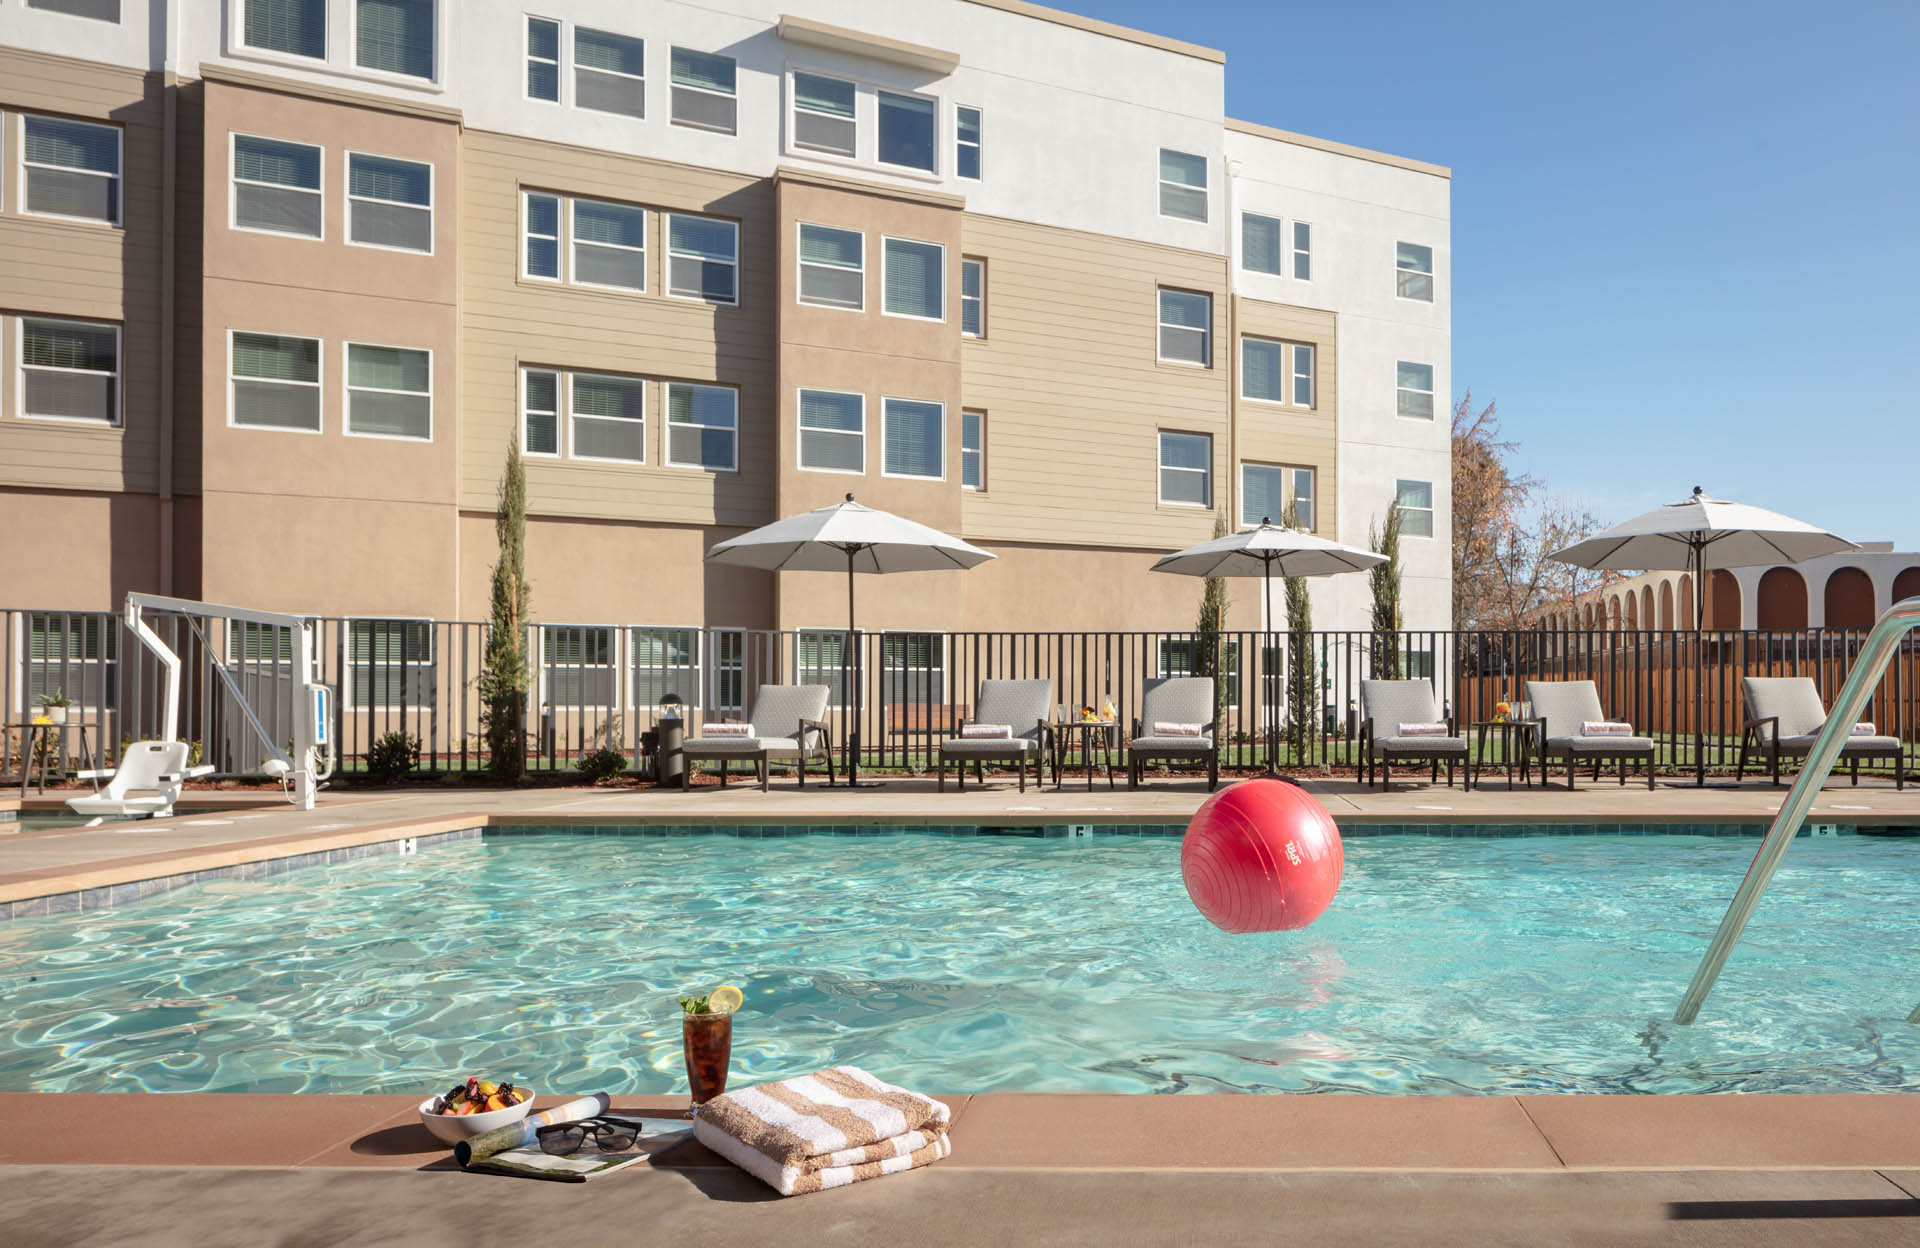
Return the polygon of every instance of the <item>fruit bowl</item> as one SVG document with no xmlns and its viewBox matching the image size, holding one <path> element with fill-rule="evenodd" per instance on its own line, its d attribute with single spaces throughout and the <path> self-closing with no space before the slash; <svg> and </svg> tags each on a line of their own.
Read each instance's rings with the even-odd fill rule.
<svg viewBox="0 0 1920 1248">
<path fill-rule="evenodd" d="M 467 1115 L 451 1116 L 434 1112 L 436 1106 L 441 1103 L 441 1095 L 430 1096 L 418 1106 L 422 1124 L 439 1141 L 451 1145 L 523 1119 L 530 1111 L 536 1095 L 529 1093 L 526 1099 L 515 1105 L 499 1110 Z"/>
</svg>

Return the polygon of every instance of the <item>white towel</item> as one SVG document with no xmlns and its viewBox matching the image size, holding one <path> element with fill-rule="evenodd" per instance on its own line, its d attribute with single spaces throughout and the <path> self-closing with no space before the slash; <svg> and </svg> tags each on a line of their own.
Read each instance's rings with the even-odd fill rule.
<svg viewBox="0 0 1920 1248">
<path fill-rule="evenodd" d="M 1618 721 L 1583 721 L 1580 735 L 1589 737 L 1602 736 L 1619 736 L 1624 737 L 1633 735 L 1632 724 Z"/>
<path fill-rule="evenodd" d="M 1863 721 L 1855 724 L 1851 731 L 1851 735 L 1858 736 L 1876 736 L 1876 725 L 1870 721 Z"/>
<path fill-rule="evenodd" d="M 1448 736 L 1448 725 L 1443 722 L 1422 722 L 1410 723 L 1402 722 L 1397 725 L 1397 735 L 1404 737 L 1433 736 Z"/>
<path fill-rule="evenodd" d="M 1206 726 L 1196 723 L 1186 723 L 1163 721 L 1155 721 L 1153 725 L 1153 735 L 1166 736 L 1199 737 Z"/>
<path fill-rule="evenodd" d="M 712 723 L 705 726 L 702 736 L 723 738 L 753 738 L 756 734 L 752 723 Z"/>
<path fill-rule="evenodd" d="M 963 739 L 1012 739 L 1012 729 L 1010 725 L 1002 724 L 968 723 L 961 728 L 960 735 Z"/>
<path fill-rule="evenodd" d="M 786 1196 L 828 1189 L 921 1166 L 950 1155 L 950 1109 L 946 1104 L 885 1082 L 856 1067 L 842 1065 L 804 1076 L 724 1093 L 700 1108 L 693 1127 L 696 1140 Z"/>
</svg>

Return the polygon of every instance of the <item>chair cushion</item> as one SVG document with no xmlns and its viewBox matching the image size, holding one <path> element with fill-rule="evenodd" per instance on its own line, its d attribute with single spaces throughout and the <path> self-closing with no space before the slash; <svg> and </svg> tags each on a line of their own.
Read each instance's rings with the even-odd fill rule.
<svg viewBox="0 0 1920 1248">
<path fill-rule="evenodd" d="M 702 737 L 687 741 L 683 745 L 684 751 L 708 754 L 757 754 L 763 751 L 797 752 L 797 742 L 791 738 L 773 738 L 751 737 L 747 738 L 711 737 Z"/>
<path fill-rule="evenodd" d="M 1160 752 L 1207 752 L 1213 748 L 1212 738 L 1203 734 L 1198 736 L 1192 735 L 1145 735 L 1132 738 L 1131 749 L 1136 753 L 1145 751 Z"/>
<path fill-rule="evenodd" d="M 1466 755 L 1468 745 L 1463 737 L 1418 735 L 1414 736 L 1389 736 L 1374 738 L 1372 744 L 1374 757 L 1380 757 L 1387 753 L 1431 755 Z"/>
<path fill-rule="evenodd" d="M 1894 753 L 1902 749 L 1902 743 L 1898 738 L 1887 736 L 1849 736 L 1844 739 L 1841 751 L 1843 757 L 1849 754 L 1863 754 Z M 1778 746 L 1782 754 L 1807 755 L 1819 735 L 1814 733 L 1780 738 Z"/>
<path fill-rule="evenodd" d="M 1038 744 L 1034 738 L 1015 737 L 975 739 L 951 738 L 942 743 L 940 749 L 943 754 L 990 757 L 1010 757 L 1017 754 L 1038 752 Z"/>
<path fill-rule="evenodd" d="M 1549 738 L 1546 743 L 1548 752 L 1583 754 L 1621 754 L 1646 753 L 1655 749 L 1655 743 L 1651 738 L 1632 736 L 1597 736 L 1593 737 L 1565 737 Z"/>
</svg>

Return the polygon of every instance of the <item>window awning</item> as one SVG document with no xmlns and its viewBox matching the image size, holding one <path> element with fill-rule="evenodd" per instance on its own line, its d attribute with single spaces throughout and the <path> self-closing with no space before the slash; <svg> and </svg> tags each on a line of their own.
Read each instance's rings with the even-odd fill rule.
<svg viewBox="0 0 1920 1248">
<path fill-rule="evenodd" d="M 898 65 L 921 69 L 944 75 L 956 68 L 960 58 L 956 53 L 789 15 L 779 17 L 777 32 L 779 37 L 790 42 Z"/>
</svg>

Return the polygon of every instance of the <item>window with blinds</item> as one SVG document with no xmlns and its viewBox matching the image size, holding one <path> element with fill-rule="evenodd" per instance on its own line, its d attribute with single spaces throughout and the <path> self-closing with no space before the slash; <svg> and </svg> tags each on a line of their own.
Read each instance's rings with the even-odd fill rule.
<svg viewBox="0 0 1920 1248">
<path fill-rule="evenodd" d="M 935 169 L 936 106 L 934 100 L 879 90 L 877 94 L 878 128 L 877 158 L 880 162 L 932 173 Z"/>
<path fill-rule="evenodd" d="M 888 476 L 936 480 L 944 479 L 944 406 L 936 402 L 890 398 L 883 401 L 883 455 L 884 473 Z"/>
<path fill-rule="evenodd" d="M 1433 298 L 1433 249 L 1429 246 L 1398 241 L 1396 245 L 1396 295 L 1401 298 L 1430 302 Z"/>
<path fill-rule="evenodd" d="M 526 69 L 525 92 L 528 99 L 557 103 L 560 99 L 560 23 L 554 20 L 530 16 L 526 20 Z"/>
<path fill-rule="evenodd" d="M 944 322 L 944 247 L 939 244 L 883 237 L 883 314 Z"/>
<path fill-rule="evenodd" d="M 855 157 L 857 138 L 855 114 L 856 88 L 854 82 L 795 70 L 792 76 L 793 108 L 793 144 L 797 148 L 847 157 Z"/>
<path fill-rule="evenodd" d="M 636 627 L 629 630 L 630 698 L 634 708 L 657 711 L 666 695 L 673 694 L 689 709 L 702 706 L 701 631 L 693 628 Z"/>
<path fill-rule="evenodd" d="M 859 311 L 864 309 L 864 236 L 863 232 L 801 222 L 798 227 L 799 258 L 798 301 L 811 305 Z"/>
<path fill-rule="evenodd" d="M 975 258 L 962 258 L 961 330 L 964 336 L 978 338 L 984 336 L 985 316 L 985 261 Z"/>
<path fill-rule="evenodd" d="M 1169 504 L 1206 507 L 1211 505 L 1212 439 L 1210 435 L 1162 431 L 1159 435 L 1159 502 Z"/>
<path fill-rule="evenodd" d="M 675 46 L 671 51 L 671 74 L 672 84 L 671 119 L 673 124 L 731 134 L 735 134 L 737 125 L 736 64 L 734 58 Z"/>
<path fill-rule="evenodd" d="M 1196 637 L 1167 637 L 1159 639 L 1157 650 L 1157 675 L 1162 678 L 1213 675 L 1219 683 L 1222 710 L 1237 709 L 1240 701 L 1240 646 L 1237 640 L 1225 639 L 1218 642 L 1218 671 L 1212 671 L 1211 656 L 1204 651 L 1211 643 Z M 1203 665 L 1200 660 L 1204 657 L 1210 661 Z"/>
<path fill-rule="evenodd" d="M 119 618 L 109 613 L 28 612 L 23 664 L 24 692 L 28 706 L 39 696 L 58 693 L 74 700 L 81 710 L 111 710 L 117 707 Z"/>
<path fill-rule="evenodd" d="M 546 706 L 559 708 L 603 710 L 614 706 L 618 677 L 614 656 L 614 633 L 610 627 L 544 626 L 542 630 L 543 682 Z"/>
<path fill-rule="evenodd" d="M 27 8 L 60 13 L 116 24 L 121 20 L 121 0 L 27 0 Z"/>
<path fill-rule="evenodd" d="M 1207 163 L 1206 157 L 1162 148 L 1159 154 L 1160 215 L 1168 217 L 1203 223 L 1208 220 Z"/>
<path fill-rule="evenodd" d="M 530 278 L 560 281 L 560 197 L 553 195 L 528 191 L 524 197 L 525 242 L 524 247 L 524 275 Z"/>
<path fill-rule="evenodd" d="M 640 207 L 598 200 L 576 198 L 571 200 L 572 281 L 579 284 L 640 292 L 646 290 L 646 211 Z"/>
<path fill-rule="evenodd" d="M 326 58 L 326 0 L 244 0 L 245 11 L 242 26 L 242 40 L 248 48 L 320 60 Z"/>
<path fill-rule="evenodd" d="M 1279 219 L 1252 213 L 1242 213 L 1241 265 L 1244 270 L 1278 276 L 1282 273 L 1281 262 L 1281 223 Z"/>
<path fill-rule="evenodd" d="M 882 697 L 887 705 L 938 705 L 946 702 L 946 636 L 939 633 L 889 633 L 881 635 Z"/>
<path fill-rule="evenodd" d="M 738 392 L 730 387 L 671 382 L 666 388 L 667 414 L 666 462 L 672 466 L 730 472 L 738 470 Z"/>
<path fill-rule="evenodd" d="M 236 331 L 230 337 L 230 425 L 320 433 L 322 427 L 320 370 L 321 344 L 318 339 Z"/>
<path fill-rule="evenodd" d="M 345 705 L 357 711 L 401 711 L 431 708 L 434 699 L 435 681 L 434 629 L 431 621 L 407 619 L 364 619 L 347 621 L 348 686 Z"/>
<path fill-rule="evenodd" d="M 347 348 L 347 433 L 361 436 L 426 441 L 432 440 L 431 353 L 427 350 L 348 343 Z"/>
<path fill-rule="evenodd" d="M 1401 532 L 1407 536 L 1431 538 L 1434 532 L 1434 509 L 1433 486 L 1431 482 L 1402 479 L 1396 481 L 1396 500 L 1401 513 Z"/>
<path fill-rule="evenodd" d="M 362 69 L 430 80 L 436 77 L 436 0 L 354 0 L 355 66 Z"/>
<path fill-rule="evenodd" d="M 708 673 L 710 684 L 708 709 L 717 712 L 739 712 L 743 711 L 746 643 L 743 630 L 731 629 L 708 629 Z"/>
<path fill-rule="evenodd" d="M 425 163 L 359 153 L 348 153 L 348 188 L 349 238 L 353 244 L 431 254 L 433 250 L 432 166 Z"/>
<path fill-rule="evenodd" d="M 322 147 L 239 134 L 232 138 L 233 226 L 240 229 L 316 239 L 323 236 Z"/>
<path fill-rule="evenodd" d="M 28 114 L 22 118 L 23 210 L 28 214 L 113 224 L 120 224 L 121 202 L 122 136 L 119 127 Z"/>
<path fill-rule="evenodd" d="M 798 393 L 799 467 L 813 471 L 862 474 L 865 470 L 864 395 L 803 389 Z"/>
<path fill-rule="evenodd" d="M 1284 343 L 1245 336 L 1242 340 L 1242 398 L 1277 403 L 1284 401 Z"/>
<path fill-rule="evenodd" d="M 22 384 L 19 413 L 26 418 L 117 426 L 120 420 L 120 329 L 117 325 L 28 317 L 20 319 L 20 376 Z"/>
<path fill-rule="evenodd" d="M 668 290 L 671 295 L 733 306 L 738 303 L 738 226 L 735 222 L 674 212 L 668 216 Z"/>
<path fill-rule="evenodd" d="M 1158 359 L 1211 368 L 1211 296 L 1203 293 L 1160 288 L 1158 292 Z"/>
<path fill-rule="evenodd" d="M 644 40 L 605 31 L 575 26 L 573 36 L 574 102 L 578 107 L 636 118 L 645 117 Z"/>
<path fill-rule="evenodd" d="M 961 462 L 963 489 L 978 491 L 984 489 L 985 477 L 985 435 L 986 415 L 984 411 L 968 409 L 962 412 Z"/>
<path fill-rule="evenodd" d="M 525 453 L 534 456 L 557 456 L 560 450 L 559 441 L 559 374 L 555 370 L 527 369 L 522 372 L 522 440 Z"/>
<path fill-rule="evenodd" d="M 956 175 L 962 179 L 979 180 L 981 175 L 983 144 L 981 111 L 978 107 L 956 106 L 955 112 L 956 136 Z"/>
<path fill-rule="evenodd" d="M 853 657 L 847 648 L 848 636 L 846 631 L 799 630 L 795 636 L 797 683 L 826 685 L 829 690 L 829 706 L 839 708 L 848 705 L 849 671 Z"/>
<path fill-rule="evenodd" d="M 587 373 L 570 373 L 568 394 L 571 453 L 572 458 L 640 463 L 645 463 L 645 386 L 639 378 Z"/>
<path fill-rule="evenodd" d="M 1281 465 L 1246 463 L 1241 468 L 1241 521 L 1244 526 L 1254 526 L 1266 521 L 1277 525 L 1288 523 L 1288 507 L 1293 507 L 1292 527 L 1302 531 L 1312 531 L 1315 526 L 1314 507 L 1314 469 Z"/>
<path fill-rule="evenodd" d="M 1434 371 L 1432 365 L 1406 361 L 1396 361 L 1397 414 L 1402 417 L 1430 421 L 1434 419 Z"/>
</svg>

